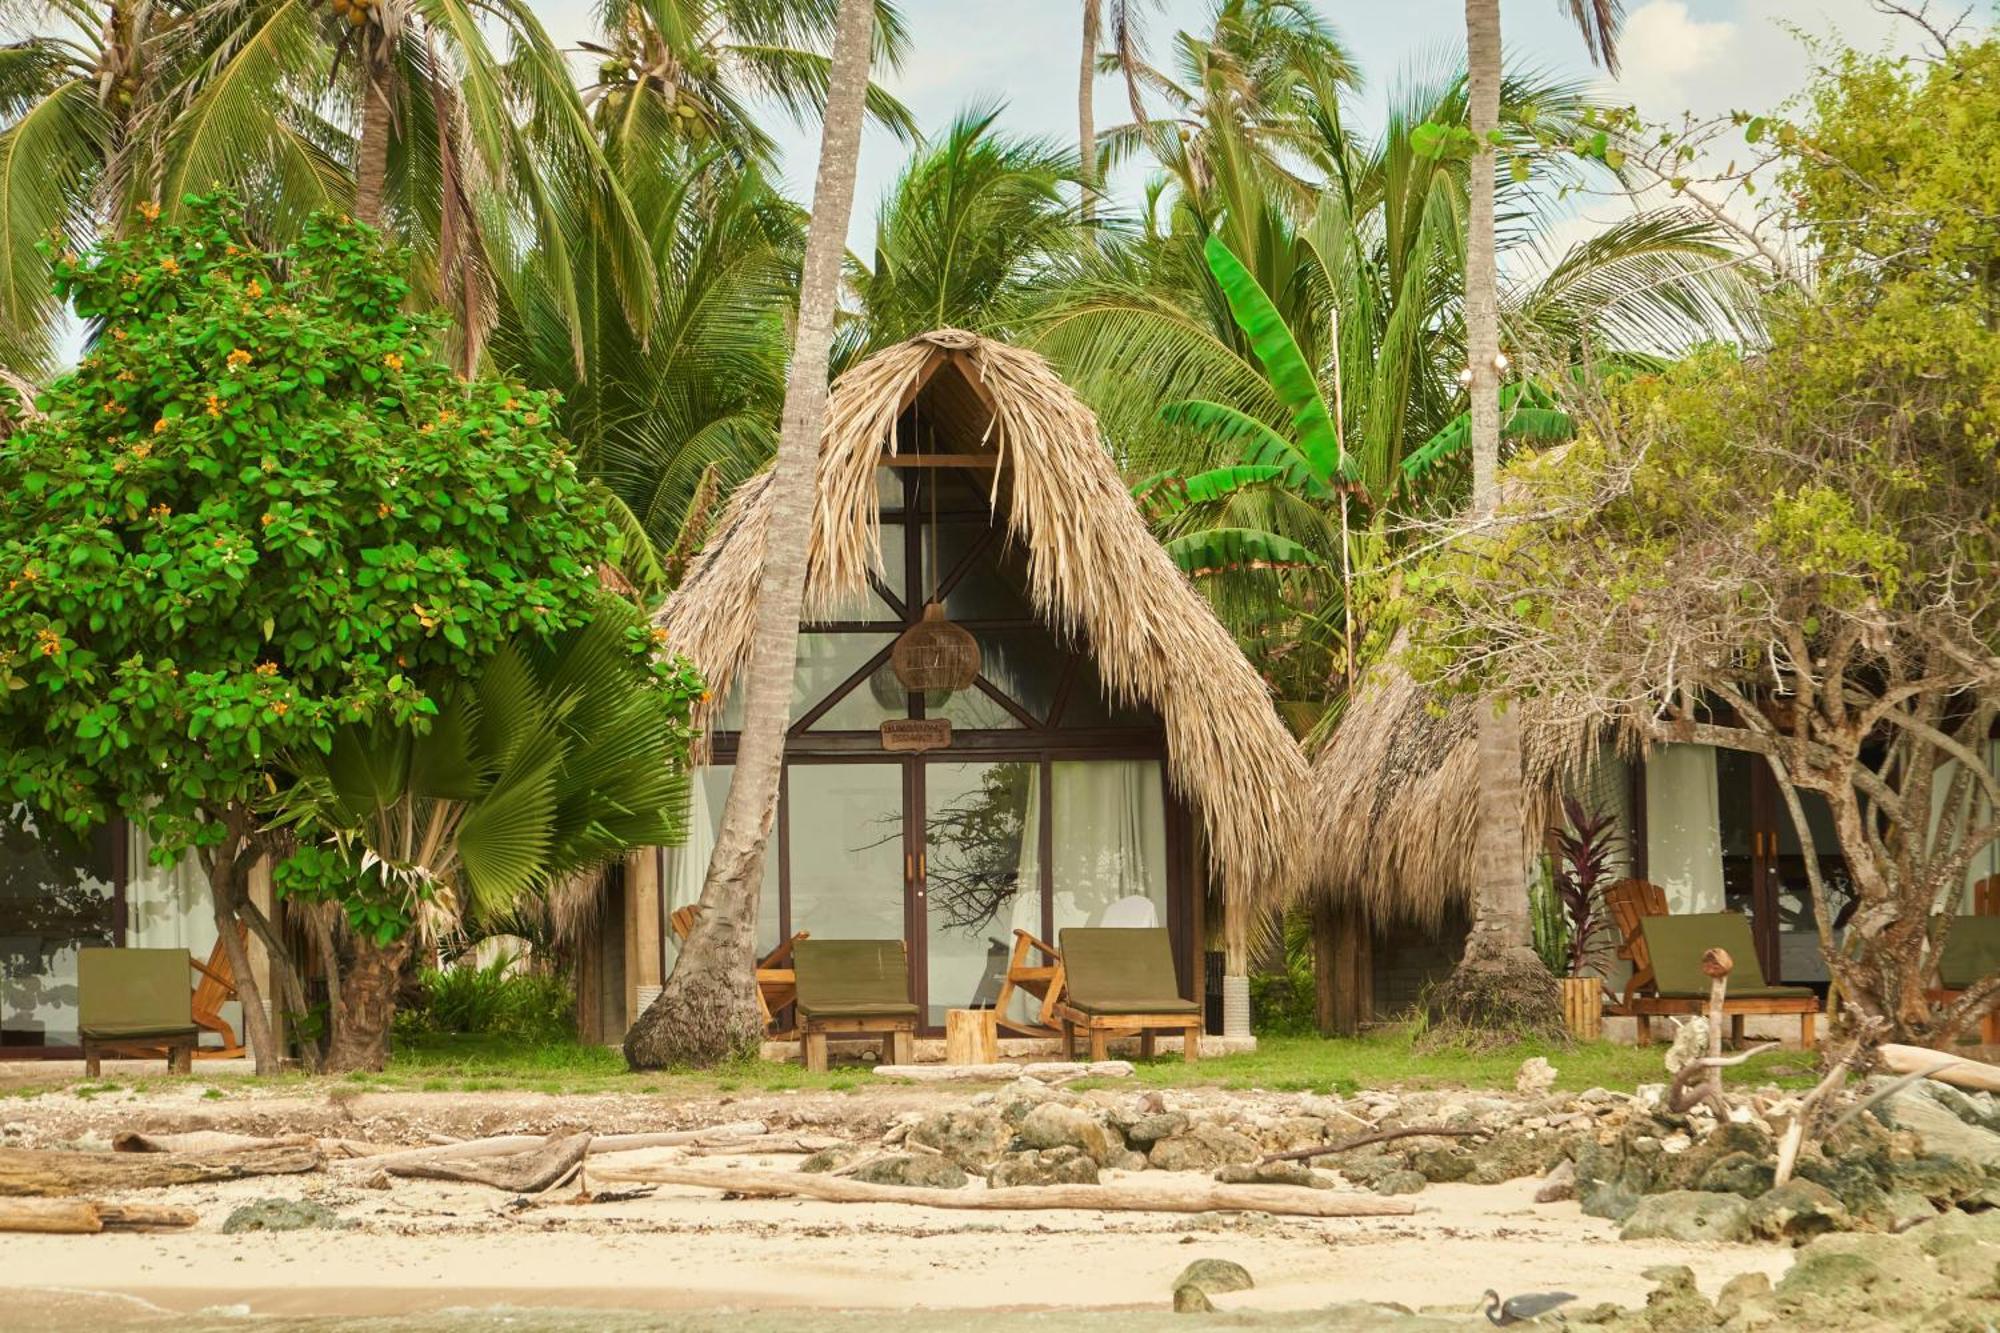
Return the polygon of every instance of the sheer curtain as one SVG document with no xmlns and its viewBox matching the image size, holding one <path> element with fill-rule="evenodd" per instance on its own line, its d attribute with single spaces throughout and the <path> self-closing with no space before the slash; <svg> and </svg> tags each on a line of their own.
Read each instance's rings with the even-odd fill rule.
<svg viewBox="0 0 2000 1333">
<path fill-rule="evenodd" d="M 219 939 L 207 879 L 196 856 L 190 851 L 171 866 L 159 866 L 150 859 L 154 843 L 137 823 L 126 824 L 126 946 L 138 948 L 176 948 L 186 950 L 193 961 L 208 964 Z M 244 1038 L 240 1002 L 230 1001 L 221 1006 L 221 1016 L 241 1042 Z M 191 988 L 198 978 L 190 969 L 189 980 Z M 209 1045 L 221 1039 L 204 1034 Z"/>
<path fill-rule="evenodd" d="M 1649 879 L 1665 888 L 1671 910 L 1676 913 L 1723 911 L 1725 906 L 1716 752 L 1709 746 L 1672 743 L 1655 749 L 1647 758 L 1645 798 Z"/>
<path fill-rule="evenodd" d="M 1065 761 L 1052 763 L 1052 859 L 1055 925 L 1058 934 L 1064 926 L 1158 926 L 1166 922 L 1166 847 L 1164 797 L 1159 762 L 1148 760 L 1113 761 Z"/>
<path fill-rule="evenodd" d="M 2000 875 L 2000 841 L 1988 845 L 1971 859 L 1966 870 L 1963 895 L 1956 908 L 1947 903 L 1943 910 L 1973 911 L 1973 887 L 1990 876 Z M 1931 827 L 1933 838 L 1944 813 L 1955 763 L 1948 762 L 1940 765 L 1933 782 Z M 1960 810 L 1960 829 L 1981 825 L 1990 818 L 1990 810 L 1983 793 L 1975 791 L 1965 794 L 1965 807 Z M 2000 739 L 1989 743 L 1987 758 L 1990 771 L 2000 775 Z"/>
</svg>

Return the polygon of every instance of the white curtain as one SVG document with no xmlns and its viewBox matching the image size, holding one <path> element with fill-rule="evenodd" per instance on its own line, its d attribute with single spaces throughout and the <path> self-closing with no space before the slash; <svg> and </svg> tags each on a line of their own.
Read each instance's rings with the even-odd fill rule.
<svg viewBox="0 0 2000 1333">
<path fill-rule="evenodd" d="M 1966 912 L 1972 911 L 1972 889 L 1988 876 L 2000 875 L 2000 841 L 1989 845 L 1971 859 L 1966 870 L 1962 899 L 1955 910 Z M 1939 766 L 1933 782 L 1931 831 L 1934 838 L 1944 811 L 1956 762 L 1948 762 Z M 1985 823 L 1991 816 L 1984 794 L 1973 790 L 1964 797 L 1969 809 L 1961 809 L 1960 829 Z M 2000 775 L 2000 739 L 1989 743 L 1987 758 L 1990 772 Z M 1952 910 L 1948 903 L 1945 910 Z"/>
<path fill-rule="evenodd" d="M 1665 888 L 1671 910 L 1676 913 L 1717 912 L 1725 907 L 1716 754 L 1710 746 L 1674 744 L 1656 748 L 1647 759 L 1645 792 L 1648 878 Z"/>
<path fill-rule="evenodd" d="M 665 914 L 660 925 L 665 937 L 666 970 L 669 975 L 680 950 L 680 943 L 671 926 L 671 913 L 699 901 L 715 840 L 715 815 L 708 797 L 709 774 L 713 770 L 703 769 L 692 780 L 686 826 L 686 839 L 682 846 L 663 849 L 662 882 L 665 899 Z M 760 940 L 766 924 L 760 920 Z M 774 855 L 776 848 L 767 849 L 767 857 Z"/>
<path fill-rule="evenodd" d="M 1064 926 L 1159 925 L 1166 920 L 1166 849 L 1164 798 L 1159 764 L 1154 760 L 1057 762 L 1052 765 L 1052 864 L 1055 899 L 1054 923 L 1058 933 Z"/>
<path fill-rule="evenodd" d="M 126 892 L 126 946 L 133 947 L 186 949 L 193 961 L 209 964 L 218 939 L 207 878 L 192 851 L 167 868 L 151 861 L 153 842 L 136 822 L 126 824 L 127 887 Z M 221 1006 L 221 1015 L 240 1043 L 246 1040 L 239 1001 L 229 1001 Z M 204 1044 L 217 1045 L 220 1036 L 204 1034 Z M 194 986 L 199 977 L 190 969 L 190 987 Z"/>
<path fill-rule="evenodd" d="M 1039 939 L 1044 939 L 1042 915 L 1042 881 L 1040 857 L 1041 827 L 1041 763 L 1030 761 L 1019 854 L 1017 888 L 1012 904 L 1008 928 L 999 945 L 1004 954 L 997 960 L 999 972 L 1003 974 L 1015 942 L 1014 930 L 1025 931 Z M 1010 1005 L 1009 1019 L 1022 1023 L 1032 1022 L 1039 1009 L 1040 1000 L 1018 991 Z M 1043 960 L 1038 954 L 1030 954 L 1029 965 L 1039 965 Z M 990 998 L 982 990 L 981 1001 Z"/>
</svg>

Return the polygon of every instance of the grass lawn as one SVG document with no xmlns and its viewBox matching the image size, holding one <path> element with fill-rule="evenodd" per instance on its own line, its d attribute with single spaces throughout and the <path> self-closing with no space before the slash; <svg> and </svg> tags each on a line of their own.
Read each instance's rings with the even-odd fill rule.
<svg viewBox="0 0 2000 1333">
<path fill-rule="evenodd" d="M 1346 1096 L 1365 1089 L 1471 1088 L 1510 1091 L 1522 1060 L 1544 1055 L 1558 1070 L 1558 1088 L 1574 1091 L 1596 1086 L 1629 1091 L 1642 1083 L 1664 1081 L 1664 1045 L 1643 1049 L 1604 1042 L 1563 1046 L 1524 1044 L 1484 1053 L 1453 1051 L 1417 1053 L 1410 1032 L 1390 1031 L 1349 1039 L 1266 1035 L 1256 1051 L 1186 1064 L 1175 1054 L 1139 1063 L 1134 1080 L 1089 1080 L 1076 1087 L 1217 1087 L 1234 1090 L 1338 1092 Z M 689 1097 L 802 1089 L 841 1091 L 880 1085 L 865 1064 L 838 1065 L 826 1074 L 808 1074 L 798 1064 L 755 1061 L 708 1071 L 628 1072 L 617 1049 L 575 1044 L 527 1045 L 500 1037 L 424 1036 L 399 1040 L 389 1067 L 384 1073 L 315 1078 L 290 1073 L 259 1087 L 315 1092 L 336 1085 L 409 1092 L 523 1091 L 556 1094 L 614 1093 Z M 1796 1052 L 1774 1051 L 1724 1073 L 1730 1083 L 1811 1086 L 1813 1060 Z M 185 1084 L 156 1074 L 134 1079 L 70 1080 L 66 1086 L 87 1093 Z M 27 1098 L 63 1084 L 27 1080 L 8 1091 Z M 239 1081 L 232 1077 L 211 1079 L 210 1098 L 226 1098 Z"/>
</svg>

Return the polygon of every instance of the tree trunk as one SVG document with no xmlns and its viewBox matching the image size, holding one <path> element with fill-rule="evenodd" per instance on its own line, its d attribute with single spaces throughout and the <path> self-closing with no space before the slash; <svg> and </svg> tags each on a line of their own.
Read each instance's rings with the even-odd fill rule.
<svg viewBox="0 0 2000 1333">
<path fill-rule="evenodd" d="M 1098 184 L 1096 139 L 1094 121 L 1094 92 L 1095 62 L 1100 40 L 1101 18 L 1100 0 L 1084 0 L 1082 19 L 1082 44 L 1078 91 L 1078 134 L 1080 179 L 1082 186 L 1080 212 L 1087 221 L 1094 215 Z"/>
<path fill-rule="evenodd" d="M 247 1043 L 252 1053 L 255 1073 L 262 1077 L 278 1073 L 282 1058 L 251 962 L 246 942 L 237 929 L 239 899 L 243 896 L 241 855 L 247 844 L 249 813 L 234 804 L 223 813 L 222 821 L 229 830 L 223 842 L 207 853 L 207 873 L 216 928 L 235 979 Z"/>
<path fill-rule="evenodd" d="M 273 1174 L 302 1174 L 318 1170 L 323 1160 L 317 1147 L 307 1143 L 251 1151 L 201 1155 L 56 1151 L 0 1148 L 0 1197 L 53 1197 L 165 1187 Z"/>
<path fill-rule="evenodd" d="M 1478 714 L 1478 808 L 1471 931 L 1460 964 L 1433 997 L 1442 1030 L 1486 1032 L 1562 1032 L 1559 986 L 1533 951 L 1527 900 L 1526 849 L 1521 817 L 1523 791 L 1519 719 L 1503 698 L 1486 699 Z M 1499 425 L 1499 335 L 1495 218 L 1496 152 L 1486 136 L 1498 126 L 1502 61 L 1498 0 L 1466 0 L 1469 128 L 1475 140 L 1469 175 L 1465 310 L 1475 521 L 1490 521 L 1498 508 Z"/>
<path fill-rule="evenodd" d="M 370 53 L 363 59 L 365 68 L 361 127 L 356 148 L 354 215 L 357 220 L 380 228 L 387 184 L 389 144 L 393 131 L 393 112 L 390 99 L 392 71 L 386 59 L 381 59 Z M 363 37 L 364 50 L 371 44 Z"/>
<path fill-rule="evenodd" d="M 1337 905 L 1325 894 L 1315 898 L 1312 909 L 1316 991 L 1316 1024 L 1322 1036 L 1357 1036 L 1372 1014 L 1372 954 L 1369 922 L 1365 910 L 1357 903 Z"/>
<path fill-rule="evenodd" d="M 660 996 L 637 1021 L 624 1044 L 629 1065 L 638 1069 L 680 1064 L 708 1065 L 755 1050 L 763 1032 L 754 989 L 756 921 L 762 867 L 775 812 L 789 712 L 839 281 L 853 196 L 869 67 L 873 17 L 872 0 L 841 0 L 802 283 L 797 334 L 789 369 L 753 644 L 744 670 L 746 714 L 732 781 L 701 899 L 702 911 Z"/>
<path fill-rule="evenodd" d="M 327 1072 L 379 1071 L 386 1066 L 402 966 L 411 949 L 411 939 L 407 935 L 385 947 L 360 934 L 353 934 L 342 972 L 341 1002 L 331 1014 L 331 1042 L 325 1066 Z"/>
</svg>

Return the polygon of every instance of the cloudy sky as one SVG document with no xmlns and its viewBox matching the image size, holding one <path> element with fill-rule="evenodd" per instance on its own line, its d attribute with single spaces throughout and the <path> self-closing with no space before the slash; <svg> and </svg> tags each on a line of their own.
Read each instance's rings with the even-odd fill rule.
<svg viewBox="0 0 2000 1333">
<path fill-rule="evenodd" d="M 1655 120 L 1692 111 L 1766 110 L 1800 88 L 1812 58 L 1800 38 L 1836 35 L 1868 49 L 1902 41 L 1909 24 L 1880 15 L 1863 0 L 1627 0 L 1623 73 L 1615 82 L 1615 96 Z M 1002 122 L 1015 132 L 1073 140 L 1080 17 L 1078 0 L 901 0 L 913 35 L 912 56 L 886 82 L 931 132 L 969 103 L 998 100 L 1008 105 Z M 1356 58 L 1368 82 L 1363 104 L 1379 108 L 1402 69 L 1446 59 L 1462 44 L 1463 0 L 1317 0 L 1317 6 Z M 1559 0 L 1504 0 L 1502 34 L 1511 59 L 1530 59 L 1561 74 L 1591 75 L 1584 49 Z M 907 153 L 890 135 L 871 131 L 864 145 L 851 240 L 860 248 L 869 242 L 875 206 Z M 1148 20 L 1151 53 L 1164 59 L 1169 36 L 1177 29 L 1201 30 L 1212 0 L 1159 0 Z M 795 198 L 809 196 L 818 142 L 816 127 L 783 133 L 785 182 Z M 538 8 L 556 39 L 569 46 L 589 34 L 593 0 L 542 0 Z M 1126 118 L 1122 82 L 1107 76 L 1098 82 L 1099 126 Z M 1123 184 L 1136 195 L 1137 178 Z"/>
</svg>

